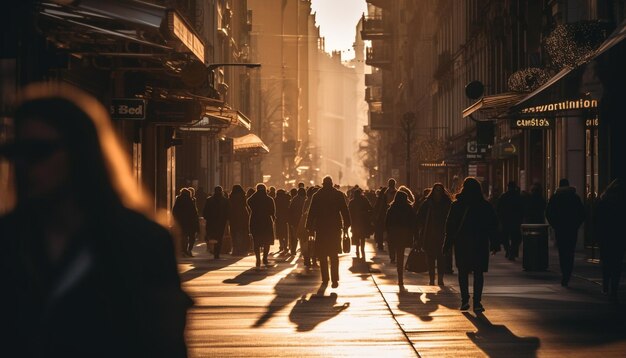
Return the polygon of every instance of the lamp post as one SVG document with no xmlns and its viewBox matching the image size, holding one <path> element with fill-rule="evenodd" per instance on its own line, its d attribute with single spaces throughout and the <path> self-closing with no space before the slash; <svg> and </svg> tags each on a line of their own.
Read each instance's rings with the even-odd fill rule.
<svg viewBox="0 0 626 358">
<path fill-rule="evenodd" d="M 406 184 L 410 189 L 411 185 L 411 149 L 412 133 L 415 126 L 415 113 L 411 112 L 407 112 L 403 114 L 402 123 L 402 127 L 405 133 L 406 139 Z"/>
</svg>

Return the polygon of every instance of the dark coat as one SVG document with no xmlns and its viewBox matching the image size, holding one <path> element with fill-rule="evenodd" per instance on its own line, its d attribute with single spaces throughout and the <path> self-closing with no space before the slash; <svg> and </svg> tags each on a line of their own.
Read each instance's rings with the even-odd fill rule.
<svg viewBox="0 0 626 358">
<path fill-rule="evenodd" d="M 341 252 L 341 232 L 342 228 L 349 228 L 351 224 L 351 220 L 344 196 L 341 192 L 331 187 L 323 187 L 313 195 L 306 222 L 306 228 L 310 231 L 315 231 L 316 235 L 316 243 L 315 248 L 317 256 L 329 256 L 337 254 Z"/>
<path fill-rule="evenodd" d="M 276 214 L 276 235 L 280 237 L 284 237 L 288 236 L 288 229 L 289 209 L 291 197 L 287 194 L 282 192 L 278 192 L 275 200 Z"/>
<path fill-rule="evenodd" d="M 259 246 L 264 245 L 274 245 L 274 230 L 273 225 L 275 218 L 275 212 L 276 212 L 274 200 L 264 192 L 258 191 L 248 199 L 248 204 L 251 213 L 250 218 L 250 232 L 253 238 L 255 245 Z"/>
<path fill-rule="evenodd" d="M 3 333 L 0 342 L 4 352 L 20 352 L 20 356 L 77 357 L 186 357 L 186 349 L 183 337 L 187 310 L 193 302 L 181 289 L 175 257 L 172 237 L 165 229 L 140 214 L 120 207 L 107 213 L 108 219 L 97 218 L 75 235 L 70 245 L 58 263 L 52 264 L 43 257 L 44 244 L 40 225 L 27 213 L 14 212 L 0 219 L 0 237 L 4 248 L 0 252 L 0 281 L 4 286 L 0 301 L 0 329 Z"/>
<path fill-rule="evenodd" d="M 366 197 L 362 195 L 356 195 L 350 202 L 348 206 L 352 223 L 352 234 L 354 238 L 361 239 L 370 235 L 372 231 L 371 219 L 372 213 L 372 208 Z"/>
<path fill-rule="evenodd" d="M 172 209 L 172 214 L 175 220 L 185 234 L 193 234 L 199 232 L 199 223 L 197 210 L 195 205 L 193 201 L 190 196 L 178 195 L 176 199 Z"/>
<path fill-rule="evenodd" d="M 241 197 L 237 197 L 237 195 L 231 195 L 228 200 L 230 213 L 229 214 L 229 221 L 230 229 L 231 233 L 240 232 L 244 235 L 249 235 L 249 221 L 250 211 L 247 205 L 246 198 L 241 193 Z"/>
<path fill-rule="evenodd" d="M 396 248 L 404 248 L 413 246 L 414 239 L 416 218 L 415 213 L 411 205 L 407 203 L 401 204 L 392 204 L 387 211 L 385 225 L 388 235 L 388 240 L 391 245 Z"/>
<path fill-rule="evenodd" d="M 573 233 L 577 231 L 584 221 L 586 216 L 585 209 L 579 196 L 577 195 L 574 187 L 560 187 L 555 192 L 548 202 L 546 209 L 546 218 L 555 231 L 562 232 Z M 560 236 L 563 237 L 569 237 L 572 235 Z"/>
<path fill-rule="evenodd" d="M 518 190 L 508 190 L 500 196 L 497 202 L 496 207 L 497 216 L 501 226 L 504 228 L 511 227 L 518 227 L 522 224 L 524 215 L 524 202 Z"/>
<path fill-rule="evenodd" d="M 438 204 L 431 198 L 425 200 L 419 208 L 417 215 L 417 240 L 418 246 L 423 248 L 429 256 L 436 257 L 441 253 L 445 236 L 445 226 L 447 217 L 451 206 L 451 202 L 447 197 L 443 197 Z"/>
<path fill-rule="evenodd" d="M 460 197 L 458 200 L 452 203 L 450 209 L 446 223 L 446 230 L 444 242 L 444 251 L 447 251 L 454 247 L 456 265 L 459 270 L 483 272 L 487 272 L 489 260 L 490 250 L 495 250 L 499 244 L 496 240 L 497 217 L 490 203 L 483 199 L 477 200 L 471 202 Z"/>
<path fill-rule="evenodd" d="M 292 227 L 296 228 L 298 227 L 303 214 L 303 210 L 306 199 L 306 195 L 296 195 L 293 199 L 292 197 L 289 207 L 289 220 L 288 218 L 289 223 Z"/>
<path fill-rule="evenodd" d="M 206 234 L 209 239 L 219 239 L 223 238 L 226 226 L 229 219 L 230 207 L 228 200 L 223 195 L 215 194 L 206 200 L 203 212 L 203 216 L 206 222 Z"/>
<path fill-rule="evenodd" d="M 596 205 L 594 217 L 594 226 L 596 238 L 598 238 L 601 250 L 601 257 L 603 261 L 609 261 L 614 258 L 622 257 L 626 248 L 626 238 L 624 234 L 624 224 L 626 221 L 626 211 L 624 207 L 624 194 L 619 190 L 608 190 L 601 196 Z"/>
</svg>

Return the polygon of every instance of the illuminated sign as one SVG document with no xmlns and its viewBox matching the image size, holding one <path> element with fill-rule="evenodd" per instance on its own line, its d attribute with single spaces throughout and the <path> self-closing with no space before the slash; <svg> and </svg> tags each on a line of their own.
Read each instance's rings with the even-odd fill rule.
<svg viewBox="0 0 626 358">
<path fill-rule="evenodd" d="M 598 127 L 599 125 L 599 120 L 596 116 L 596 118 L 586 119 L 585 122 L 585 127 L 587 128 L 591 128 Z"/>
<path fill-rule="evenodd" d="M 579 99 L 577 100 L 569 100 L 558 102 L 529 107 L 522 109 L 520 113 L 539 113 L 556 111 L 567 110 L 587 109 L 598 108 L 598 101 L 593 99 Z"/>
<path fill-rule="evenodd" d="M 110 108 L 110 112 L 111 118 L 116 119 L 142 120 L 146 118 L 146 105 L 144 99 L 133 99 L 115 98 L 111 100 Z"/>
<path fill-rule="evenodd" d="M 182 43 L 189 50 L 204 64 L 204 45 L 200 39 L 194 33 L 177 13 L 170 11 L 169 14 L 169 27 L 172 32 Z"/>
<path fill-rule="evenodd" d="M 525 119 L 513 119 L 511 122 L 511 129 L 548 129 L 554 126 L 554 118 L 527 118 Z"/>
</svg>

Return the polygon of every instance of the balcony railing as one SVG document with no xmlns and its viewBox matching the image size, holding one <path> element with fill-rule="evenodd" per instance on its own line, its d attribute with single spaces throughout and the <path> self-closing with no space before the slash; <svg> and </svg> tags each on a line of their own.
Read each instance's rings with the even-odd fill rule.
<svg viewBox="0 0 626 358">
<path fill-rule="evenodd" d="M 375 87 L 367 87 L 365 93 L 365 101 L 370 102 L 381 102 L 382 100 L 382 88 L 377 86 Z"/>
<path fill-rule="evenodd" d="M 391 33 L 385 28 L 382 16 L 363 16 L 363 28 L 361 32 L 362 39 L 367 40 L 378 40 L 387 38 L 391 36 Z"/>
<path fill-rule="evenodd" d="M 392 121 L 388 120 L 384 114 L 385 113 L 379 112 L 370 112 L 369 115 L 369 126 L 371 130 L 383 130 L 392 129 L 393 127 Z"/>
<path fill-rule="evenodd" d="M 387 68 L 391 66 L 391 59 L 390 48 L 387 46 L 382 46 L 380 47 L 368 47 L 366 50 L 366 64 L 375 67 L 383 68 Z"/>
</svg>

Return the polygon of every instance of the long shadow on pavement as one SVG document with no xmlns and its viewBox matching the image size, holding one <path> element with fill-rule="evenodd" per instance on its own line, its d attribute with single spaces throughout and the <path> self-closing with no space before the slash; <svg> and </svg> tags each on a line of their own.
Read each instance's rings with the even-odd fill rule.
<svg viewBox="0 0 626 358">
<path fill-rule="evenodd" d="M 224 280 L 223 283 L 230 284 L 236 284 L 240 286 L 244 286 L 256 282 L 261 281 L 266 278 L 270 276 L 274 275 L 280 272 L 287 266 L 291 265 L 288 259 L 277 259 L 274 264 L 268 267 L 264 267 L 259 268 L 253 267 L 237 275 L 236 277 Z"/>
<path fill-rule="evenodd" d="M 285 277 L 281 278 L 274 288 L 275 297 L 267 307 L 266 312 L 254 323 L 252 327 L 257 328 L 262 326 L 277 313 L 293 302 L 312 292 L 316 292 L 316 288 L 320 282 L 319 272 L 316 270 L 306 270 L 299 264 L 288 274 Z"/>
<path fill-rule="evenodd" d="M 540 345 L 540 340 L 536 337 L 519 337 L 514 334 L 505 325 L 494 325 L 482 314 L 478 314 L 474 316 L 467 312 L 463 312 L 463 315 L 477 328 L 477 332 L 466 332 L 468 338 L 489 357 L 499 357 L 503 356 L 512 357 L 536 357 L 538 349 Z"/>
<path fill-rule="evenodd" d="M 185 282 L 190 281 L 203 275 L 208 272 L 215 271 L 231 265 L 242 259 L 242 257 L 223 258 L 217 260 L 211 259 L 204 257 L 198 257 L 194 258 L 188 258 L 179 260 L 178 264 L 191 264 L 193 268 L 180 274 L 181 282 Z"/>
<path fill-rule="evenodd" d="M 338 295 L 333 292 L 329 296 L 313 295 L 307 298 L 306 295 L 302 296 L 296 303 L 289 316 L 290 321 L 297 325 L 297 331 L 301 332 L 308 331 L 312 331 L 319 324 L 336 316 L 344 310 L 348 308 L 350 304 L 349 301 L 337 306 Z"/>
</svg>

